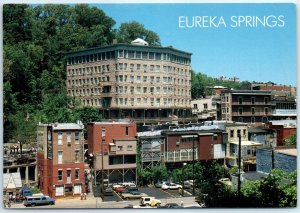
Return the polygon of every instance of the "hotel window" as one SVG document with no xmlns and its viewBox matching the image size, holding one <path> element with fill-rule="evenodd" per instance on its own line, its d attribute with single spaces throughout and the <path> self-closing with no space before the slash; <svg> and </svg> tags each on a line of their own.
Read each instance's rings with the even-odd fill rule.
<svg viewBox="0 0 300 213">
<path fill-rule="evenodd" d="M 137 93 L 140 94 L 141 94 L 141 87 L 137 87 Z"/>
<path fill-rule="evenodd" d="M 141 83 L 141 76 L 137 76 L 137 83 Z"/>
<path fill-rule="evenodd" d="M 140 71 L 141 67 L 141 64 L 137 64 L 137 71 Z"/>
<path fill-rule="evenodd" d="M 62 170 L 58 170 L 58 181 L 62 181 L 63 179 L 63 171 Z"/>
<path fill-rule="evenodd" d="M 238 103 L 241 104 L 242 104 L 243 100 L 243 98 L 242 97 L 238 97 Z"/>
<path fill-rule="evenodd" d="M 149 52 L 149 59 L 155 59 L 155 54 L 153 52 Z"/>
<path fill-rule="evenodd" d="M 243 113 L 243 108 L 239 107 L 241 108 L 238 108 L 239 112 L 239 115 L 242 115 Z"/>
<path fill-rule="evenodd" d="M 125 127 L 125 135 L 128 136 L 129 134 L 129 127 Z"/>
<path fill-rule="evenodd" d="M 124 63 L 124 68 L 123 68 L 126 72 L 127 68 L 127 63 Z"/>
<path fill-rule="evenodd" d="M 163 100 L 165 107 L 167 104 L 167 98 L 164 98 Z"/>
<path fill-rule="evenodd" d="M 134 76 L 130 76 L 130 82 L 133 83 L 134 81 Z"/>
<path fill-rule="evenodd" d="M 251 114 L 254 115 L 255 113 L 255 107 L 251 107 Z"/>
<path fill-rule="evenodd" d="M 117 151 L 123 151 L 123 146 L 117 146 Z"/>
<path fill-rule="evenodd" d="M 147 65 L 143 65 L 143 71 L 146 72 L 147 72 Z"/>
<path fill-rule="evenodd" d="M 156 90 L 157 94 L 161 93 L 160 92 L 160 87 L 157 87 Z"/>
<path fill-rule="evenodd" d="M 133 94 L 134 94 L 134 87 L 130 87 L 130 93 Z"/>
<path fill-rule="evenodd" d="M 101 131 L 101 136 L 104 137 L 106 136 L 106 129 L 103 127 Z"/>
<path fill-rule="evenodd" d="M 255 123 L 255 117 L 251 117 L 251 123 Z"/>
<path fill-rule="evenodd" d="M 267 107 L 263 110 L 265 111 L 265 115 L 268 115 L 269 111 L 269 109 Z"/>
<path fill-rule="evenodd" d="M 123 64 L 121 63 L 119 63 L 119 70 L 123 70 Z"/>
<path fill-rule="evenodd" d="M 269 98 L 268 97 L 264 97 L 264 103 L 267 104 L 268 104 L 269 100 Z"/>
<path fill-rule="evenodd" d="M 163 77 L 163 83 L 167 83 L 167 77 Z"/>
<path fill-rule="evenodd" d="M 136 57 L 137 59 L 141 59 L 142 55 L 143 54 L 139 51 L 136 51 Z"/>
<path fill-rule="evenodd" d="M 134 64 L 130 64 L 130 71 L 133 72 L 134 68 Z"/>
<path fill-rule="evenodd" d="M 154 87 L 150 87 L 150 91 L 152 95 L 154 92 Z"/>
<path fill-rule="evenodd" d="M 241 130 L 239 130 L 241 129 L 237 130 L 237 136 L 241 135 Z"/>
<path fill-rule="evenodd" d="M 75 162 L 79 162 L 80 161 L 79 150 L 75 150 Z"/>
<path fill-rule="evenodd" d="M 243 129 L 243 136 L 246 136 L 246 129 Z"/>
<path fill-rule="evenodd" d="M 135 52 L 136 51 L 128 51 L 128 58 L 130 59 L 134 58 Z"/>
<path fill-rule="evenodd" d="M 243 122 L 243 117 L 239 117 L 238 120 L 239 122 Z"/>
<path fill-rule="evenodd" d="M 157 98 L 156 101 L 157 102 L 156 105 L 159 106 L 160 106 L 160 98 Z"/>
<path fill-rule="evenodd" d="M 154 83 L 154 76 L 150 76 L 150 82 L 153 83 Z"/>
<path fill-rule="evenodd" d="M 79 175 L 80 171 L 79 169 L 75 169 L 75 179 L 79 180 L 77 179 L 79 179 Z"/>
<path fill-rule="evenodd" d="M 154 70 L 154 65 L 150 65 L 150 71 L 153 72 Z"/>
<path fill-rule="evenodd" d="M 142 59 L 148 59 L 148 52 L 142 52 Z"/>
<path fill-rule="evenodd" d="M 160 72 L 160 65 L 156 65 L 156 72 Z"/>
<path fill-rule="evenodd" d="M 143 76 L 143 82 L 147 82 L 147 76 Z"/>
<path fill-rule="evenodd" d="M 71 132 L 69 130 L 67 133 L 67 142 L 70 143 L 71 143 Z"/>
<path fill-rule="evenodd" d="M 143 87 L 143 93 L 147 93 L 147 87 Z"/>
<path fill-rule="evenodd" d="M 207 110 L 208 106 L 208 104 L 204 103 L 206 104 L 202 104 L 204 105 L 204 109 Z"/>
<path fill-rule="evenodd" d="M 58 145 L 63 145 L 63 133 L 62 132 L 58 132 Z"/>
<path fill-rule="evenodd" d="M 131 106 L 134 106 L 134 98 L 131 98 L 130 101 Z"/>
<path fill-rule="evenodd" d="M 163 90 L 164 94 L 167 94 L 167 87 L 163 87 Z"/>
<path fill-rule="evenodd" d="M 141 104 L 141 98 L 137 98 L 137 103 L 140 104 Z"/>
<path fill-rule="evenodd" d="M 254 105 L 255 103 L 255 97 L 251 97 L 251 104 Z"/>
<path fill-rule="evenodd" d="M 160 83 L 160 77 L 156 77 L 156 82 L 159 83 Z"/>
<path fill-rule="evenodd" d="M 147 98 L 144 98 L 144 105 L 147 105 Z"/>
</svg>

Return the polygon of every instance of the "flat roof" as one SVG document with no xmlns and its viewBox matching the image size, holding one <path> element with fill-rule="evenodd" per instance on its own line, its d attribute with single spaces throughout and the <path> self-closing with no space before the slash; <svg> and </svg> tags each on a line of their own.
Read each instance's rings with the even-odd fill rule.
<svg viewBox="0 0 300 213">
<path fill-rule="evenodd" d="M 128 50 L 132 50 L 143 51 L 150 50 L 154 52 L 165 52 L 165 53 L 169 52 L 174 52 L 178 53 L 182 56 L 189 57 L 191 57 L 192 53 L 176 49 L 171 46 L 161 47 L 163 46 L 152 46 L 138 45 L 122 43 L 117 43 L 119 44 L 115 44 L 107 45 L 99 47 L 84 49 L 76 51 L 74 51 L 66 52 L 67 57 L 71 57 L 84 55 L 88 53 L 89 54 L 95 54 L 99 52 L 108 51 L 121 50 L 123 49 Z"/>
<path fill-rule="evenodd" d="M 223 90 L 222 93 L 230 93 L 235 94 L 239 94 L 243 95 L 241 94 L 249 95 L 253 94 L 262 95 L 266 94 L 267 95 L 271 95 L 272 91 L 270 90 Z"/>
<path fill-rule="evenodd" d="M 284 154 L 292 156 L 297 156 L 297 149 L 295 148 L 289 148 L 287 149 L 276 149 L 275 151 L 278 153 Z"/>
<path fill-rule="evenodd" d="M 111 122 L 89 122 L 89 124 L 101 124 L 105 125 L 110 124 L 133 124 L 136 122 L 126 121 L 113 121 Z"/>
</svg>

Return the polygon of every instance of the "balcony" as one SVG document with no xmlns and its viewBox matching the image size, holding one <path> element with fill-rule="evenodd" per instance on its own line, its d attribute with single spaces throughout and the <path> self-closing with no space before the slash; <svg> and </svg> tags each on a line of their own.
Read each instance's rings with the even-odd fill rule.
<svg viewBox="0 0 300 213">
<path fill-rule="evenodd" d="M 271 105 L 271 102 L 266 102 L 268 103 L 262 102 L 254 102 L 254 105 L 252 102 L 248 102 L 244 101 L 242 103 L 236 102 L 232 102 L 232 105 L 247 106 L 247 105 L 256 106 L 260 105 L 264 106 L 268 106 Z"/>
<path fill-rule="evenodd" d="M 297 114 L 297 110 L 295 109 L 275 109 L 277 110 L 273 110 L 272 113 L 274 115 L 287 115 L 296 116 Z"/>
<path fill-rule="evenodd" d="M 234 112 L 233 111 L 232 116 L 240 116 L 238 117 L 247 116 L 251 116 L 255 117 L 256 116 L 271 116 L 271 113 L 265 114 L 265 112 L 256 112 L 253 114 L 250 112 L 244 112 L 241 114 L 238 112 Z"/>
</svg>

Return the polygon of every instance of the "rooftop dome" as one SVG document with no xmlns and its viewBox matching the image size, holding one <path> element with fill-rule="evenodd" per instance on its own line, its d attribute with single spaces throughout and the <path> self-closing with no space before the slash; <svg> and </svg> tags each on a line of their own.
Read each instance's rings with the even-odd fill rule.
<svg viewBox="0 0 300 213">
<path fill-rule="evenodd" d="M 131 44 L 136 45 L 148 46 L 149 45 L 148 42 L 147 42 L 144 40 L 140 38 L 139 38 L 135 39 L 135 40 L 131 42 Z"/>
</svg>

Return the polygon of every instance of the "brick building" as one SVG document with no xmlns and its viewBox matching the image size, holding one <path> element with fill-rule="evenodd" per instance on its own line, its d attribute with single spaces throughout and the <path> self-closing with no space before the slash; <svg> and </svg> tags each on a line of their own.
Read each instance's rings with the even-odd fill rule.
<svg viewBox="0 0 300 213">
<path fill-rule="evenodd" d="M 115 122 L 94 122 L 88 124 L 88 151 L 90 155 L 94 156 L 94 167 L 95 183 L 102 183 L 106 178 L 109 183 L 130 182 L 136 182 L 136 158 L 137 150 L 136 127 L 136 123 L 132 122 L 120 121 Z"/>
<path fill-rule="evenodd" d="M 286 139 L 296 133 L 297 129 L 297 127 L 296 120 L 281 120 L 277 121 L 273 120 L 275 121 L 271 121 L 268 123 L 268 127 L 276 131 L 276 139 L 277 143 L 276 146 L 283 146 L 284 144 L 284 139 Z"/>
<path fill-rule="evenodd" d="M 103 118 L 112 119 L 119 119 L 130 118 L 136 121 L 137 124 L 153 124 L 169 122 L 183 122 L 191 120 L 191 109 L 190 105 L 191 97 L 191 53 L 186 52 L 169 47 L 148 46 L 146 41 L 139 39 L 131 44 L 121 44 L 115 43 L 111 45 L 67 53 L 67 68 L 66 66 L 67 77 L 66 82 L 68 93 L 75 98 L 81 101 L 81 104 L 85 106 L 92 106 L 98 108 Z"/>
<path fill-rule="evenodd" d="M 83 130 L 84 126 L 80 122 L 76 123 L 66 123 L 44 124 L 39 124 L 37 128 L 37 139 L 38 147 L 37 154 L 38 176 L 38 183 L 39 187 L 44 194 L 54 197 L 77 196 L 85 192 L 84 167 L 83 147 L 84 143 Z"/>
<path fill-rule="evenodd" d="M 270 119 L 272 115 L 271 106 L 271 91 L 263 91 L 257 90 L 259 91 L 249 90 L 223 90 L 221 96 L 221 108 L 222 120 L 250 123 L 267 123 Z"/>
</svg>

